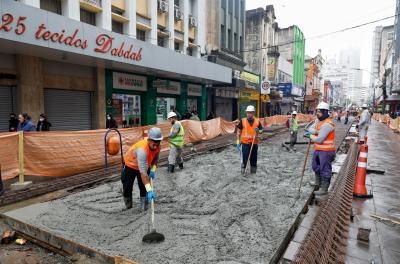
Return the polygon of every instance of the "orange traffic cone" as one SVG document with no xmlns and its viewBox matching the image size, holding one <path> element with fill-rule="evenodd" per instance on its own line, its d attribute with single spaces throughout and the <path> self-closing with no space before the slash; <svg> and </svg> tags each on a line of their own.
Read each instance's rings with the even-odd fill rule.
<svg viewBox="0 0 400 264">
<path fill-rule="evenodd" d="M 354 197 L 363 198 L 372 198 L 373 196 L 372 194 L 368 194 L 365 184 L 367 171 L 367 162 L 368 152 L 367 137 L 365 137 L 365 140 L 363 145 L 361 145 L 361 148 L 359 156 L 358 161 L 356 176 L 355 183 L 353 191 L 353 195 Z"/>
</svg>

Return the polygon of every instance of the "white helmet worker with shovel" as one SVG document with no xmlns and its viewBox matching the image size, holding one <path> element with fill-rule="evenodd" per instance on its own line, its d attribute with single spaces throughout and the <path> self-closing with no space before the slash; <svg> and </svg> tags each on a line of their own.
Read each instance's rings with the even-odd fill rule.
<svg viewBox="0 0 400 264">
<path fill-rule="evenodd" d="M 246 109 L 246 118 L 242 118 L 239 123 L 237 127 L 237 140 L 236 145 L 238 150 L 241 151 L 241 173 L 245 174 L 249 161 L 251 166 L 250 171 L 252 173 L 256 173 L 257 167 L 257 163 L 258 141 L 258 134 L 262 134 L 263 129 L 261 124 L 258 119 L 254 117 L 255 113 L 255 109 L 253 105 L 249 105 Z"/>
</svg>

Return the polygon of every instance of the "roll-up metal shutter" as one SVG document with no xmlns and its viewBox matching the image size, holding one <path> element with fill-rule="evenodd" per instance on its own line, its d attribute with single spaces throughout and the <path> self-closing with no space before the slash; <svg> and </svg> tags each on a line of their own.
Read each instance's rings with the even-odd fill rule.
<svg viewBox="0 0 400 264">
<path fill-rule="evenodd" d="M 14 113 L 17 115 L 19 113 L 15 113 L 16 110 L 16 91 L 15 87 L 6 87 L 0 86 L 0 132 L 8 132 L 8 125 L 9 117 L 10 113 Z"/>
<path fill-rule="evenodd" d="M 45 112 L 48 117 L 48 121 L 52 124 L 51 131 L 71 131 L 88 130 L 92 129 L 92 115 L 91 96 L 91 92 L 51 89 L 44 89 L 45 108 Z"/>
</svg>

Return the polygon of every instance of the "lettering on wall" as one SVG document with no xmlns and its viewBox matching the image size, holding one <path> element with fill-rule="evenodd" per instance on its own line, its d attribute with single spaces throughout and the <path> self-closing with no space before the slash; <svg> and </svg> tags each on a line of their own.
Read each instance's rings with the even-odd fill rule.
<svg viewBox="0 0 400 264">
<path fill-rule="evenodd" d="M 85 50 L 91 48 L 97 53 L 108 54 L 112 56 L 138 62 L 142 60 L 143 48 L 137 48 L 132 44 L 126 43 L 125 41 L 121 42 L 105 33 L 98 35 L 94 41 L 95 47 L 89 47 L 90 40 L 78 36 L 82 35 L 79 29 L 75 29 L 69 30 L 65 29 L 61 29 L 57 31 L 48 29 L 47 25 L 45 23 L 41 23 L 35 30 L 34 37 L 35 40 L 56 43 L 70 47 Z M 26 34 L 28 26 L 29 18 L 26 16 L 15 16 L 10 13 L 1 14 L 0 31 L 10 34 L 14 32 L 17 36 Z"/>
</svg>

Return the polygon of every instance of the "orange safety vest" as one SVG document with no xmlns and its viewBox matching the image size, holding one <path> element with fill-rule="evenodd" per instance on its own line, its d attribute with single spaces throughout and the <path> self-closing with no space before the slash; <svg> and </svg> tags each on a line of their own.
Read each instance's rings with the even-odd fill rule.
<svg viewBox="0 0 400 264">
<path fill-rule="evenodd" d="M 124 158 L 125 164 L 127 166 L 135 170 L 139 170 L 138 162 L 137 160 L 137 156 L 135 152 L 136 149 L 139 148 L 143 149 L 147 154 L 148 156 L 147 160 L 148 162 L 148 167 L 150 168 L 154 159 L 156 156 L 160 151 L 160 145 L 156 150 L 152 151 L 150 148 L 147 142 L 147 138 L 144 139 L 134 144 L 127 152 Z"/>
<path fill-rule="evenodd" d="M 253 138 L 255 137 L 254 142 L 254 144 L 258 144 L 258 139 L 257 135 L 255 131 L 256 128 L 259 127 L 259 120 L 256 118 L 254 118 L 253 126 L 252 127 L 247 119 L 248 118 L 243 118 L 242 121 L 241 139 L 241 143 L 246 144 L 250 144 L 253 142 Z"/>
<path fill-rule="evenodd" d="M 323 124 L 328 123 L 333 127 L 333 129 L 328 135 L 325 140 L 321 143 L 314 142 L 314 148 L 315 150 L 328 151 L 334 151 L 336 150 L 334 142 L 335 138 L 335 126 L 331 118 L 328 118 L 320 122 L 316 125 L 316 136 L 318 136 L 319 131 L 321 128 Z"/>
</svg>

